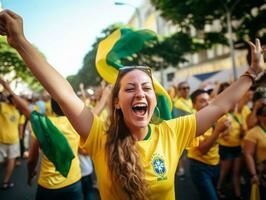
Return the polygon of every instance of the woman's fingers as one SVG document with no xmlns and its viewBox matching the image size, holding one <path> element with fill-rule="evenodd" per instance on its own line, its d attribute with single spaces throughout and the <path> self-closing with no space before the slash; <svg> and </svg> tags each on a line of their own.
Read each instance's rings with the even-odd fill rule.
<svg viewBox="0 0 266 200">
<path fill-rule="evenodd" d="M 15 19 L 17 19 L 21 17 L 12 11 L 7 9 L 5 10 L 8 15 Z"/>
<path fill-rule="evenodd" d="M 257 48 L 256 47 L 251 41 L 247 41 L 252 51 L 253 51 Z"/>
<path fill-rule="evenodd" d="M 13 19 L 7 11 L 8 10 L 3 10 L 5 11 L 0 12 L 0 20 L 3 24 L 7 24 L 9 22 L 13 20 Z"/>
<path fill-rule="evenodd" d="M 257 37 L 255 41 L 256 45 L 256 48 L 258 51 L 261 50 L 261 46 L 260 41 Z"/>
</svg>

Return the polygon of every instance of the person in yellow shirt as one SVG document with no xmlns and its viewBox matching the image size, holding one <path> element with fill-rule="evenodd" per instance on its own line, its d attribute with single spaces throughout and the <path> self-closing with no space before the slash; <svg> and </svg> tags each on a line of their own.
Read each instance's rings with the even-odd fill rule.
<svg viewBox="0 0 266 200">
<path fill-rule="evenodd" d="M 260 199 L 266 199 L 266 106 L 264 103 L 257 111 L 258 124 L 253 128 L 248 131 L 244 139 L 244 153 L 246 160 L 247 165 L 251 176 L 251 183 L 259 185 L 260 193 Z"/>
<path fill-rule="evenodd" d="M 256 45 L 250 42 L 252 53 L 251 66 L 242 77 L 226 90 L 215 98 L 212 103 L 195 114 L 169 120 L 163 120 L 160 124 L 154 125 L 150 123 L 157 101 L 150 68 L 141 66 L 123 67 L 118 71 L 111 101 L 110 123 L 109 127 L 88 109 L 75 93 L 70 85 L 38 52 L 26 39 L 23 32 L 22 18 L 10 10 L 5 10 L 0 13 L 0 34 L 5 34 L 10 45 L 15 48 L 33 74 L 59 104 L 73 126 L 81 137 L 81 146 L 87 150 L 94 162 L 100 191 L 101 199 L 117 199 L 140 199 L 144 200 L 175 199 L 174 188 L 174 172 L 178 164 L 180 156 L 185 148 L 190 145 L 194 137 L 199 136 L 208 130 L 215 121 L 237 103 L 251 85 L 258 73 L 263 70 L 264 64 L 262 50 L 259 40 L 256 40 Z"/>
<path fill-rule="evenodd" d="M 216 186 L 218 181 L 219 175 L 219 162 L 220 158 L 219 153 L 219 148 L 217 140 L 220 134 L 226 130 L 230 124 L 226 121 L 221 120 L 207 130 L 204 134 L 194 139 L 195 140 L 199 140 L 199 145 L 195 147 L 191 147 L 188 149 L 189 167 L 191 178 L 195 186 L 198 190 L 199 196 L 201 200 L 218 200 L 218 196 L 216 192 Z M 206 90 L 198 89 L 191 94 L 191 99 L 192 99 L 194 110 L 198 111 L 209 105 L 209 95 Z"/>
<path fill-rule="evenodd" d="M 15 159 L 20 156 L 19 135 L 19 121 L 20 115 L 18 111 L 14 105 L 12 104 L 11 97 L 6 94 L 3 94 L 2 96 L 3 98 L 1 103 L 0 101 L 0 162 L 6 161 L 6 165 L 5 170 L 2 186 L 2 189 L 8 189 L 13 187 L 14 185 L 15 184 L 10 181 L 11 176 L 12 176 L 15 164 Z"/>
<path fill-rule="evenodd" d="M 230 109 L 230 111 L 223 116 L 222 119 L 226 119 L 230 121 L 231 126 L 227 135 L 220 137 L 218 141 L 219 145 L 219 152 L 221 161 L 220 162 L 221 164 L 220 175 L 217 186 L 217 190 L 219 191 L 220 196 L 223 196 L 222 186 L 224 182 L 225 178 L 228 174 L 231 169 L 232 171 L 232 181 L 233 181 L 235 197 L 238 199 L 242 199 L 241 191 L 240 178 L 240 174 L 242 162 L 242 150 L 241 146 L 245 131 L 244 127 L 245 121 L 244 117 L 242 117 L 242 113 L 237 112 L 237 105 L 236 105 Z M 218 94 L 230 86 L 224 87 L 222 83 L 220 88 Z"/>
<path fill-rule="evenodd" d="M 184 81 L 182 82 L 180 82 L 177 86 L 177 96 L 173 101 L 173 105 L 172 115 L 174 118 L 187 115 L 190 114 L 192 114 L 194 111 L 191 99 L 189 96 L 190 92 L 190 87 L 188 83 L 189 82 Z M 186 156 L 186 152 L 184 152 L 180 160 L 176 173 L 182 180 L 185 174 L 185 168 L 184 168 Z"/>
<path fill-rule="evenodd" d="M 193 113 L 194 112 L 192 102 L 189 96 L 190 92 L 190 88 L 189 84 L 185 81 L 181 82 L 180 82 L 177 87 L 177 98 L 175 98 L 173 103 L 174 105 L 173 114 L 172 112 L 173 117 L 177 117 L 182 116 Z"/>
<path fill-rule="evenodd" d="M 253 105 L 252 107 L 252 111 L 250 113 L 247 118 L 247 125 L 248 129 L 250 129 L 257 125 L 258 121 L 257 117 L 257 113 L 258 109 L 262 106 L 264 102 L 264 98 L 262 93 L 257 91 L 254 94 L 252 101 Z"/>
<path fill-rule="evenodd" d="M 56 169 L 55 165 L 48 159 L 43 152 L 41 158 L 40 170 L 40 174 L 38 180 L 38 184 L 36 196 L 35 200 L 55 200 L 60 199 L 79 200 L 83 199 L 82 193 L 82 189 L 80 179 L 81 179 L 81 175 L 78 156 L 78 150 L 80 138 L 70 123 L 64 115 L 59 105 L 52 99 L 51 104 L 54 113 L 58 115 L 55 117 L 49 117 L 52 123 L 62 132 L 74 154 L 74 158 L 71 162 L 71 164 L 68 175 L 65 177 L 60 173 Z M 31 185 L 32 179 L 36 174 L 36 169 L 37 163 L 39 159 L 39 150 L 43 150 L 34 134 L 32 134 L 32 142 L 29 153 L 28 164 L 28 184 Z M 29 120 L 32 112 L 25 101 L 14 93 L 6 82 L 0 78 L 0 82 L 4 87 L 12 96 L 12 101 L 20 110 L 24 115 Z"/>
<path fill-rule="evenodd" d="M 44 93 L 43 91 L 42 97 L 43 95 L 43 99 L 45 103 L 45 115 L 49 117 L 52 116 L 56 116 L 56 115 L 53 111 L 51 107 L 51 96 L 45 91 Z"/>
</svg>

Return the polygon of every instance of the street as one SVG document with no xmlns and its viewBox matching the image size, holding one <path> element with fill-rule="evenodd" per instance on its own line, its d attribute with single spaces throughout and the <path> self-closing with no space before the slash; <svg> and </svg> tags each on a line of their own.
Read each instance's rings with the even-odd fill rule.
<svg viewBox="0 0 266 200">
<path fill-rule="evenodd" d="M 27 183 L 27 173 L 26 160 L 21 160 L 21 165 L 15 167 L 15 168 L 11 181 L 15 184 L 14 188 L 8 190 L 4 190 L 0 189 L 0 194 L 1 200 L 34 200 L 37 184 L 36 185 L 36 180 L 35 178 L 34 183 L 32 186 L 28 186 Z M 187 176 L 183 179 L 178 178 L 180 177 L 176 177 L 176 188 L 175 186 L 176 194 L 176 199 L 181 200 L 198 200 L 197 196 L 197 192 L 189 178 Z M 0 166 L 0 178 L 2 182 L 4 171 L 4 166 L 2 163 Z"/>
</svg>

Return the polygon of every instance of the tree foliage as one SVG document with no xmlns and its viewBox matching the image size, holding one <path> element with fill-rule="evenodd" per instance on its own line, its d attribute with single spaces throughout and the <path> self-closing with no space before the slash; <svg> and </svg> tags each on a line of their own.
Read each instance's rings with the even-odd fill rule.
<svg viewBox="0 0 266 200">
<path fill-rule="evenodd" d="M 9 45 L 4 37 L 0 37 L 0 75 L 3 76 L 8 75 L 12 80 L 13 81 L 22 81 L 27 83 L 32 90 L 36 91 L 40 91 L 43 89 L 41 85 L 39 83 L 34 77 L 28 69 L 22 59 L 16 51 Z"/>
<path fill-rule="evenodd" d="M 246 40 L 253 40 L 258 36 L 264 44 L 266 41 L 266 29 L 265 31 L 266 23 L 265 19 L 266 17 L 266 9 L 265 0 L 189 0 L 185 1 L 171 0 L 151 0 L 151 3 L 161 12 L 161 16 L 166 19 L 179 26 L 182 33 L 189 33 L 192 28 L 202 32 L 196 36 L 204 41 L 208 48 L 214 44 L 217 43 L 226 44 L 226 39 L 225 35 L 227 31 L 226 11 L 232 14 L 231 15 L 232 27 L 236 37 L 234 43 L 236 48 L 246 48 L 247 46 Z M 204 29 L 206 25 L 212 25 L 217 19 L 220 23 L 220 29 L 216 30 L 210 30 L 206 32 Z"/>
</svg>

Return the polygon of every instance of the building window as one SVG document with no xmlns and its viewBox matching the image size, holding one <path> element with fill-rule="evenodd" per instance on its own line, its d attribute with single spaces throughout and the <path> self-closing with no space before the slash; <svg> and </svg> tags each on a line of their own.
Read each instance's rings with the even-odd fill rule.
<svg viewBox="0 0 266 200">
<path fill-rule="evenodd" d="M 174 79 L 175 73 L 173 72 L 169 73 L 167 75 L 167 82 L 170 82 Z"/>
</svg>

